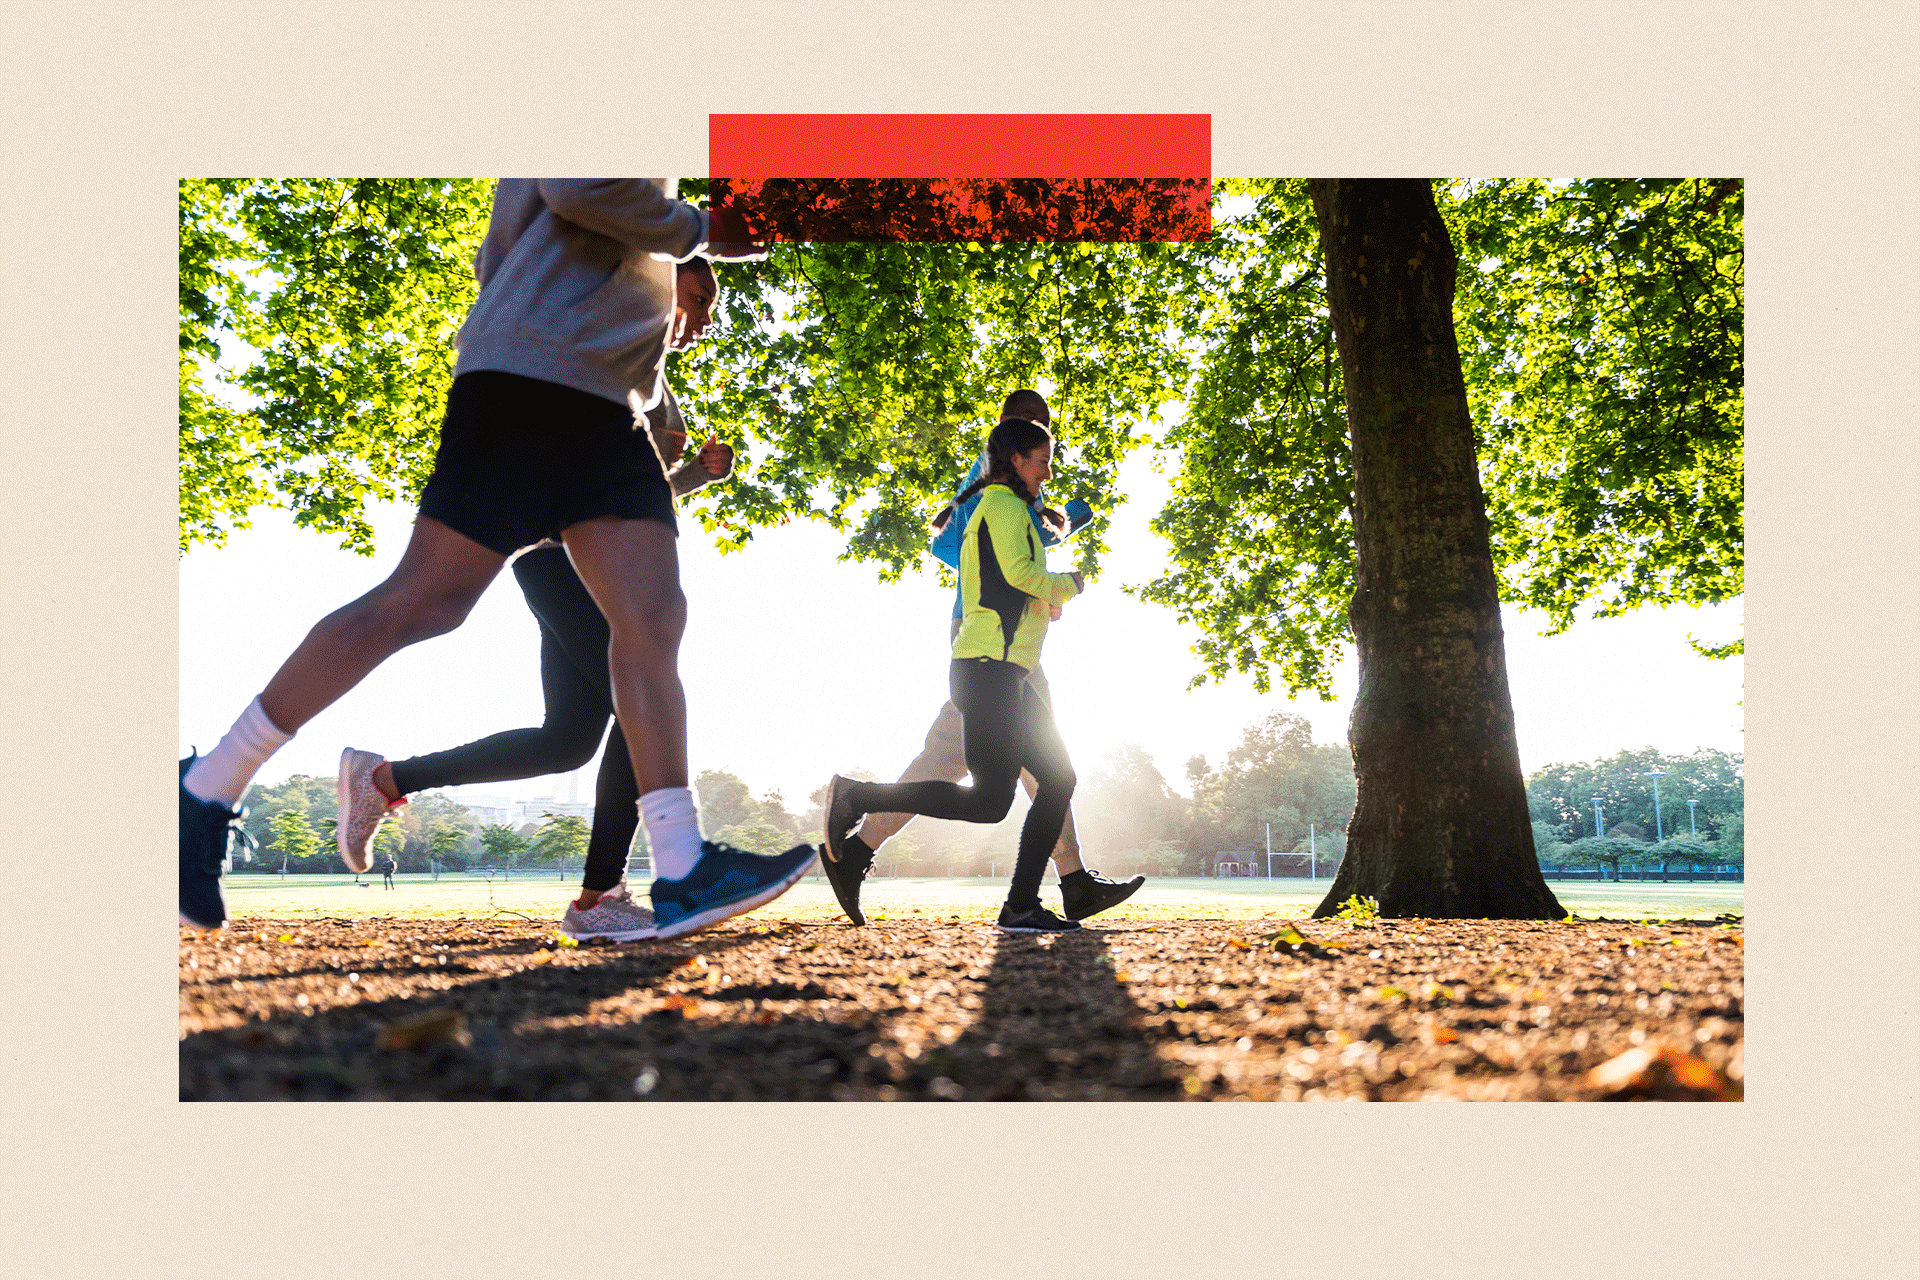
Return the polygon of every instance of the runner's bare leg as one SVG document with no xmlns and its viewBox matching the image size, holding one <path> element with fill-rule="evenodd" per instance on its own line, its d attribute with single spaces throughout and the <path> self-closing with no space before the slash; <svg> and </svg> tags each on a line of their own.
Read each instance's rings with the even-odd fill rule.
<svg viewBox="0 0 1920 1280">
<path fill-rule="evenodd" d="M 688 785 L 686 702 L 676 665 L 687 618 L 686 600 L 679 583 L 675 529 L 656 520 L 603 517 L 577 523 L 563 532 L 563 539 L 579 576 L 607 620 L 612 635 L 608 657 L 616 715 L 623 730 L 641 794 Z"/>
</svg>

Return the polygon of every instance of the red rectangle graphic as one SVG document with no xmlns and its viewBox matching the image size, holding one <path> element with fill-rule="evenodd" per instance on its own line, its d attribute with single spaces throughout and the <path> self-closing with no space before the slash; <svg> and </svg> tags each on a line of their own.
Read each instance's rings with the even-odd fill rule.
<svg viewBox="0 0 1920 1280">
<path fill-rule="evenodd" d="M 718 114 L 709 116 L 709 175 L 820 178 L 1211 178 L 1211 116 L 1205 114 Z"/>
</svg>

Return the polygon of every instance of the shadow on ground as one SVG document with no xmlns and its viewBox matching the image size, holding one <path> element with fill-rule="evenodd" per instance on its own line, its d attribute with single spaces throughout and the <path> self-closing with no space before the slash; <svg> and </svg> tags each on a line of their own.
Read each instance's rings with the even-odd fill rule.
<svg viewBox="0 0 1920 1280">
<path fill-rule="evenodd" d="M 567 948 L 547 925 L 529 921 L 251 920 L 221 936 L 181 933 L 180 1097 L 184 1100 L 1100 1100 L 1179 1098 L 1570 1099 L 1606 1096 L 1734 1097 L 1743 1071 L 1743 950 L 1737 930 L 1690 924 L 1390 921 L 1319 932 L 1337 947 L 1311 959 L 1268 946 L 1258 932 L 1222 922 L 1111 925 L 1053 937 L 1002 935 L 983 922 L 923 918 L 865 927 L 754 919 L 674 942 Z M 1661 1058 L 1671 1081 L 1611 1084 L 1588 1073 L 1630 1051 Z"/>
</svg>

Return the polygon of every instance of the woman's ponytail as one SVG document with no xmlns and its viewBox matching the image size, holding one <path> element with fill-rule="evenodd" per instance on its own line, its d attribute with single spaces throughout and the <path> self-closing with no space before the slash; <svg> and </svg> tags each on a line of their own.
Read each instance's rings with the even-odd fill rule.
<svg viewBox="0 0 1920 1280">
<path fill-rule="evenodd" d="M 956 510 L 978 492 L 995 481 L 989 476 L 983 476 L 958 494 L 933 518 L 932 527 L 936 534 L 944 529 Z"/>
</svg>

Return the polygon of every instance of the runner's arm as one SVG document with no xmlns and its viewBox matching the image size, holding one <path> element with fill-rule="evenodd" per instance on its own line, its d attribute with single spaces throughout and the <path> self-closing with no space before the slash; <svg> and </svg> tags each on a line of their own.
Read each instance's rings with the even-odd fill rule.
<svg viewBox="0 0 1920 1280">
<path fill-rule="evenodd" d="M 549 179 L 537 179 L 540 196 L 554 213 L 574 224 L 632 247 L 681 262 L 696 255 L 707 240 L 707 217 L 701 210 L 665 193 L 658 179 Z"/>
<path fill-rule="evenodd" d="M 1080 585 L 1073 574 L 1051 573 L 1045 569 L 1044 553 L 1032 524 L 1030 509 L 1010 492 L 996 489 L 984 495 L 976 515 L 988 525 L 994 554 L 1004 578 L 1012 587 L 1049 604 L 1062 604 L 1080 593 Z"/>
</svg>

